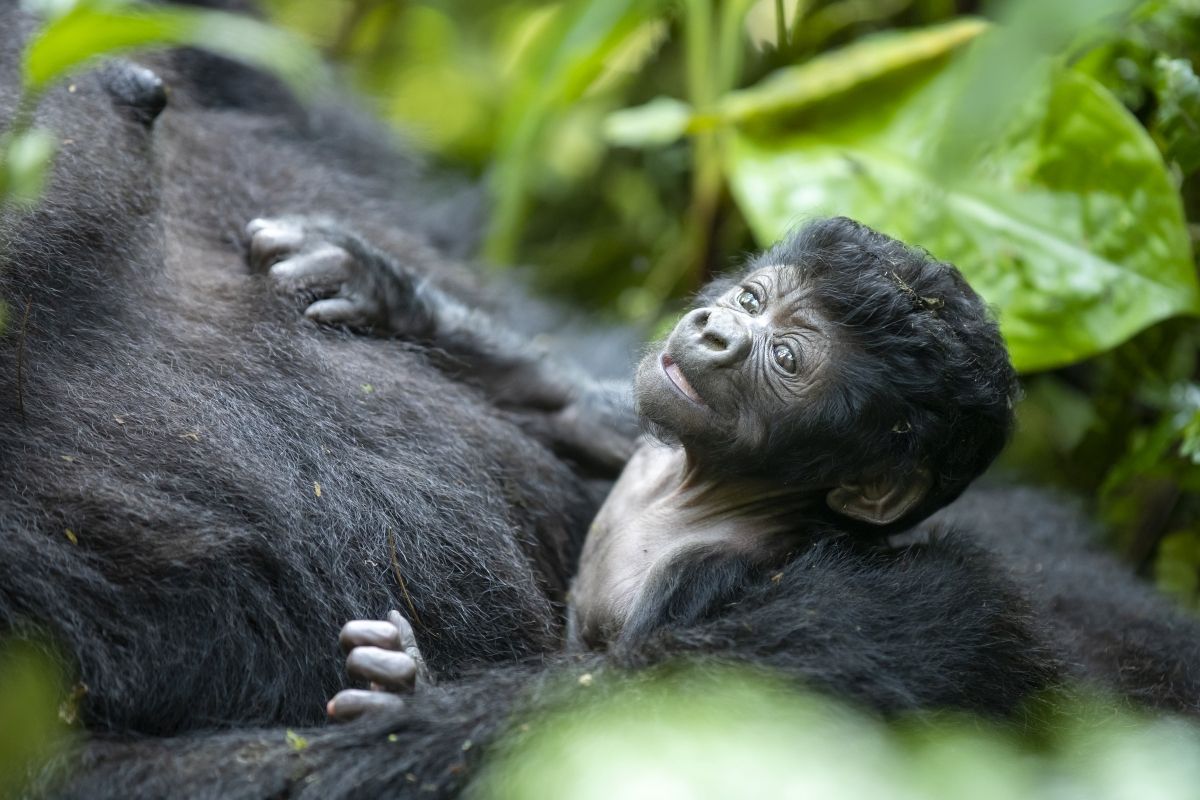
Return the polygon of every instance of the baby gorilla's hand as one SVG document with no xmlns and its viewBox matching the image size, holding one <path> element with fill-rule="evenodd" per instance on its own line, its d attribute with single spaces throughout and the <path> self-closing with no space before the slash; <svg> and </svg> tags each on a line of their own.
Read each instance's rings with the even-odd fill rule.
<svg viewBox="0 0 1200 800">
<path fill-rule="evenodd" d="M 302 294 L 313 300 L 305 310 L 305 316 L 318 323 L 373 330 L 381 333 L 417 336 L 427 333 L 433 323 L 418 296 L 419 278 L 342 226 L 319 218 L 285 216 L 276 218 L 252 220 L 247 226 L 250 265 L 255 270 L 266 271 L 280 289 L 290 293 Z"/>
<path fill-rule="evenodd" d="M 349 721 L 369 712 L 403 707 L 404 702 L 398 693 L 411 693 L 425 674 L 425 668 L 411 625 L 396 611 L 390 611 L 386 621 L 372 620 L 353 620 L 344 626 L 339 637 L 340 644 L 347 653 L 347 671 L 350 677 L 370 683 L 370 690 L 346 689 L 337 694 L 327 703 L 327 714 L 333 721 Z"/>
</svg>

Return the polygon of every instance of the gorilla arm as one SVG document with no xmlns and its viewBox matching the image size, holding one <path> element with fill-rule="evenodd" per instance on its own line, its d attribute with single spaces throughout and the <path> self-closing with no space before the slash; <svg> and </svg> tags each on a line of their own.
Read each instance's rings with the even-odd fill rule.
<svg viewBox="0 0 1200 800">
<path fill-rule="evenodd" d="M 247 227 L 251 268 L 266 272 L 282 291 L 301 295 L 308 301 L 304 316 L 320 324 L 345 327 L 427 344 L 441 369 L 482 389 L 497 406 L 513 411 L 519 423 L 569 457 L 611 472 L 619 470 L 632 452 L 637 426 L 627 385 L 597 381 L 535 347 L 525 338 L 481 309 L 469 306 L 340 224 L 320 218 L 291 216 L 251 221 Z M 406 264 L 436 258 L 415 243 Z"/>
</svg>

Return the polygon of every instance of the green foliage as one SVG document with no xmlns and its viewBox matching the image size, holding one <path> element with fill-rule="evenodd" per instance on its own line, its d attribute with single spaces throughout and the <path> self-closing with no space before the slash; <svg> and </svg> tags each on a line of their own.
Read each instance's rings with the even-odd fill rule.
<svg viewBox="0 0 1200 800">
<path fill-rule="evenodd" d="M 1180 202 L 1157 149 L 1135 119 L 1093 82 L 1075 72 L 1058 72 L 1044 101 L 1028 108 L 990 150 L 950 175 L 937 164 L 942 131 L 931 121 L 944 118 L 961 90 L 954 62 L 933 72 L 917 71 L 879 88 L 871 87 L 821 115 L 811 131 L 776 139 L 740 134 L 730 152 L 734 190 L 761 241 L 776 240 L 800 217 L 821 213 L 845 213 L 958 264 L 978 291 L 995 306 L 1016 365 L 1027 371 L 1073 362 L 1115 346 L 1152 323 L 1175 314 L 1200 312 L 1196 279 Z"/>
<path fill-rule="evenodd" d="M 609 116 L 609 127 L 622 133 L 619 138 L 610 137 L 614 144 L 637 146 L 665 144 L 687 133 L 694 133 L 723 124 L 753 124 L 757 121 L 779 122 L 824 101 L 886 77 L 929 62 L 944 60 L 946 55 L 976 37 L 985 27 L 981 20 L 965 19 L 913 32 L 891 32 L 874 35 L 834 51 L 817 56 L 803 64 L 783 68 L 770 74 L 754 86 L 729 92 L 719 99 L 716 109 L 706 114 L 696 114 L 687 104 L 667 98 L 657 98 L 644 106 L 621 110 Z M 640 139 L 636 132 L 643 129 L 651 135 Z M 675 134 L 667 139 L 666 132 L 673 129 Z"/>
<path fill-rule="evenodd" d="M 32 128 L 32 114 L 40 95 L 54 82 L 102 57 L 153 46 L 180 45 L 202 46 L 275 72 L 303 94 L 327 82 L 326 68 L 316 53 L 291 35 L 270 26 L 239 15 L 202 10 L 149 6 L 130 0 L 59 0 L 32 3 L 47 19 L 23 53 L 22 96 L 0 142 L 0 201 L 32 202 L 39 195 L 56 145 L 50 133 Z"/>
<path fill-rule="evenodd" d="M 1188 60 L 1159 56 L 1154 63 L 1154 91 L 1159 104 L 1152 119 L 1150 129 L 1165 157 L 1176 164 L 1183 173 L 1190 173 L 1200 167 L 1200 81 Z"/>
<path fill-rule="evenodd" d="M 507 263 L 516 259 L 517 238 L 528 206 L 525 193 L 532 162 L 542 157 L 540 147 L 544 130 L 570 105 L 608 74 L 609 61 L 629 41 L 640 34 L 659 4 L 656 0 L 593 0 L 561 7 L 520 56 L 523 63 L 510 89 L 509 101 L 500 117 L 497 146 L 494 156 L 494 203 L 485 253 L 496 262 Z"/>
<path fill-rule="evenodd" d="M 272 70 L 304 95 L 327 80 L 324 65 L 314 52 L 286 33 L 243 16 L 219 12 L 179 8 L 148 7 L 138 3 L 109 0 L 79 0 L 79 2 L 55 4 L 58 14 L 49 20 L 25 51 L 23 83 L 26 93 L 36 95 L 52 82 L 98 57 L 151 46 L 180 45 L 200 46 Z"/>
<path fill-rule="evenodd" d="M 70 742 L 64 718 L 69 710 L 63 704 L 68 700 L 61 663 L 51 649 L 33 642 L 21 640 L 0 641 L 0 730 L 0 797 L 17 797 L 34 775 L 34 771 L 64 750 Z"/>
<path fill-rule="evenodd" d="M 889 726 L 839 705 L 743 673 L 719 672 L 706 675 L 684 674 L 632 688 L 614 689 L 599 679 L 589 685 L 595 700 L 584 708 L 518 721 L 501 757 L 486 774 L 480 796 L 511 800 L 552 796 L 584 799 L 619 797 L 690 798 L 775 797 L 958 799 L 968 797 L 1021 800 L 1078 797 L 1110 800 L 1193 797 L 1200 778 L 1200 731 L 1181 720 L 1147 720 L 1119 714 L 1101 704 L 1069 703 L 1058 708 L 1053 728 L 1039 741 L 966 718 L 917 718 Z"/>
<path fill-rule="evenodd" d="M 41 129 L 30 129 L 0 139 L 0 200 L 25 205 L 33 204 L 40 195 L 52 159 L 57 146 L 57 140 L 48 131 Z"/>
</svg>

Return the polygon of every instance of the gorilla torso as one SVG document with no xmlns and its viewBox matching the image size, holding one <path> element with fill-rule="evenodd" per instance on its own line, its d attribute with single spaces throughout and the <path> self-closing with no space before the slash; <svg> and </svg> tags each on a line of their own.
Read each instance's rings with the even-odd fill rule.
<svg viewBox="0 0 1200 800">
<path fill-rule="evenodd" d="M 319 719 L 322 699 L 341 682 L 335 631 L 347 619 L 401 607 L 426 631 L 429 662 L 444 673 L 542 652 L 561 640 L 558 605 L 595 501 L 595 490 L 471 388 L 440 373 L 418 347 L 315 329 L 246 269 L 240 230 L 256 213 L 296 207 L 346 210 L 420 268 L 462 285 L 470 275 L 440 250 L 420 196 L 467 191 L 424 178 L 418 165 L 378 144 L 379 135 L 339 109 L 253 108 L 217 104 L 188 89 L 211 72 L 266 84 L 263 94 L 285 90 L 238 66 L 192 53 L 177 53 L 154 62 L 172 91 L 172 110 L 149 129 L 114 110 L 102 77 L 84 74 L 46 100 L 44 119 L 65 140 L 44 204 L 29 214 L 10 212 L 4 221 L 3 296 L 11 317 L 0 352 L 0 528 L 6 532 L 0 567 L 0 618 L 21 630 L 42 627 L 78 659 L 85 720 L 93 727 L 164 732 L 237 721 L 297 723 Z"/>
</svg>

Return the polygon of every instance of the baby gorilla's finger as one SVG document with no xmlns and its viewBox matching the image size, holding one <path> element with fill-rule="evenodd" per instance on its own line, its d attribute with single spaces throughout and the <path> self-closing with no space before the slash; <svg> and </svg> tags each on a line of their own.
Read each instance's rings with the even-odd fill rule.
<svg viewBox="0 0 1200 800">
<path fill-rule="evenodd" d="M 327 714 L 332 720 L 342 722 L 353 720 L 366 713 L 372 713 L 384 710 L 403 708 L 404 700 L 395 694 L 365 690 L 347 689 L 336 694 L 327 704 Z"/>
<path fill-rule="evenodd" d="M 346 661 L 348 674 L 353 678 L 368 681 L 390 691 L 411 691 L 415 683 L 417 672 L 417 665 L 413 658 L 406 653 L 369 646 L 360 646 L 352 649 Z"/>
<path fill-rule="evenodd" d="M 363 646 L 371 646 L 389 650 L 403 650 L 403 644 L 400 639 L 398 630 L 391 621 L 371 620 L 352 620 L 344 625 L 339 635 L 339 642 L 344 652 L 348 653 L 356 647 Z"/>
<path fill-rule="evenodd" d="M 246 230 L 250 238 L 250 264 L 258 269 L 264 269 L 284 257 L 299 250 L 303 245 L 305 236 L 302 228 L 296 225 L 275 220 L 257 218 L 248 223 Z"/>
<path fill-rule="evenodd" d="M 268 272 L 276 283 L 293 290 L 303 289 L 332 294 L 351 278 L 350 266 L 351 258 L 345 250 L 331 245 L 322 245 L 309 252 L 302 253 L 274 264 Z"/>
</svg>

